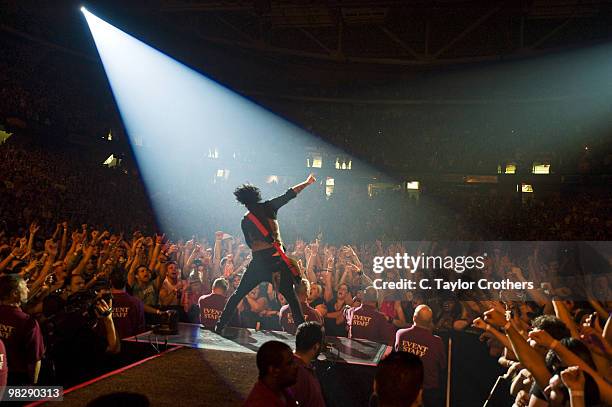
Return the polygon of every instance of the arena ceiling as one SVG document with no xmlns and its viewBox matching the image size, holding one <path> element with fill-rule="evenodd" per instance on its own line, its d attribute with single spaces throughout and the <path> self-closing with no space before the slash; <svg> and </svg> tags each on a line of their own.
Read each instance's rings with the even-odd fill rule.
<svg viewBox="0 0 612 407">
<path fill-rule="evenodd" d="M 341 63 L 357 63 L 425 66 L 496 60 L 603 41 L 611 37 L 612 0 L 549 0 L 481 1 L 449 0 L 379 1 L 354 0 L 321 2 L 311 1 L 274 1 L 266 0 L 244 1 L 162 0 L 156 3 L 161 18 L 197 38 L 212 43 L 290 57 L 317 59 Z"/>
<path fill-rule="evenodd" d="M 77 9 L 85 5 L 101 12 L 107 19 L 136 34 L 159 31 L 158 36 L 169 30 L 177 32 L 181 44 L 202 50 L 202 45 L 264 57 L 268 56 L 277 61 L 305 61 L 324 66 L 326 61 L 333 65 L 372 66 L 426 67 L 508 59 L 609 41 L 612 37 L 612 0 L 517 0 L 513 1 L 481 0 L 418 0 L 398 1 L 346 0 L 330 1 L 282 0 L 226 1 L 204 0 L 131 0 L 77 1 L 1 0 L 0 29 L 19 35 L 29 40 L 36 39 L 64 47 L 69 51 L 90 53 L 92 44 L 83 42 L 83 23 Z M 149 26 L 139 32 L 134 25 Z"/>
<path fill-rule="evenodd" d="M 104 19 L 138 38 L 234 89 L 253 96 L 263 93 L 284 94 L 286 89 L 304 88 L 299 93 L 312 93 L 312 89 L 345 89 L 358 84 L 361 89 L 368 86 L 375 90 L 387 83 L 395 84 L 404 80 L 421 82 L 422 73 L 466 67 L 485 62 L 506 61 L 609 42 L 612 38 L 612 0 L 517 0 L 513 1 L 481 0 L 419 0 L 401 1 L 345 0 L 331 1 L 281 0 L 227 1 L 211 0 L 0 0 L 4 13 L 0 13 L 0 29 L 23 44 L 36 45 L 33 49 L 40 66 L 48 62 L 47 55 L 75 55 L 97 64 L 98 56 L 79 9 L 83 4 Z"/>
</svg>

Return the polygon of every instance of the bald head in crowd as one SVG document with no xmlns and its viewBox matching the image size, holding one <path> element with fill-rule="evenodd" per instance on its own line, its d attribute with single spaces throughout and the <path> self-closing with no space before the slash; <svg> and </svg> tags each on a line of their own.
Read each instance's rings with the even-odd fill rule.
<svg viewBox="0 0 612 407">
<path fill-rule="evenodd" d="M 374 286 L 370 286 L 365 289 L 363 297 L 363 303 L 371 305 L 375 307 L 376 307 L 378 299 L 378 294 L 377 290 Z"/>
<path fill-rule="evenodd" d="M 227 293 L 228 288 L 228 284 L 226 279 L 222 277 L 215 279 L 212 286 L 212 292 L 216 294 L 223 295 Z"/>
<path fill-rule="evenodd" d="M 429 329 L 433 329 L 433 313 L 430 307 L 426 305 L 420 305 L 414 310 L 413 320 L 414 324 L 422 328 Z"/>
</svg>

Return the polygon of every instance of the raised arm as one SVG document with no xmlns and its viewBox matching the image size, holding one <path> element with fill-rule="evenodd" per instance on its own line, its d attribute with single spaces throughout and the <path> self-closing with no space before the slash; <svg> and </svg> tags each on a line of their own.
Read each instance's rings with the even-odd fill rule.
<svg viewBox="0 0 612 407">
<path fill-rule="evenodd" d="M 77 266 L 73 271 L 72 273 L 75 274 L 80 274 L 84 270 L 87 263 L 93 254 L 95 246 L 91 245 L 86 246 L 88 247 L 84 250 L 84 254 L 83 257 Z"/>
<path fill-rule="evenodd" d="M 612 315 L 610 315 L 607 319 L 606 323 L 604 326 L 602 334 L 603 339 L 609 344 L 612 345 Z"/>
<path fill-rule="evenodd" d="M 240 264 L 234 267 L 234 273 L 242 273 L 246 268 L 250 262 L 252 258 L 252 254 L 248 254 Z"/>
<path fill-rule="evenodd" d="M 217 278 L 222 275 L 220 267 L 221 260 L 222 254 L 222 242 L 223 232 L 218 230 L 215 234 L 215 241 L 214 245 L 213 254 L 212 270 L 213 278 Z"/>
<path fill-rule="evenodd" d="M 202 247 L 198 244 L 200 243 L 196 243 L 194 247 L 186 261 L 183 267 L 182 277 L 184 278 L 188 278 L 188 275 L 194 262 L 196 258 L 202 254 Z"/>
<path fill-rule="evenodd" d="M 562 300 L 554 300 L 552 301 L 556 316 L 567 326 L 570 331 L 572 337 L 579 338 L 579 334 L 578 331 L 577 326 L 574 321 Z"/>
<path fill-rule="evenodd" d="M 232 238 L 225 240 L 226 244 L 226 248 L 225 251 L 228 255 L 231 254 L 233 255 L 234 251 L 234 239 Z M 234 257 L 232 258 L 237 258 L 235 257 Z"/>
<path fill-rule="evenodd" d="M 167 269 L 167 263 L 160 264 L 160 266 L 158 271 L 158 275 L 155 281 L 154 280 L 154 285 L 155 289 L 159 292 L 166 277 Z M 177 246 L 173 244 L 168 248 L 168 252 L 167 253 L 169 257 L 174 253 L 178 252 L 178 248 Z"/>
<path fill-rule="evenodd" d="M 297 194 L 298 194 L 304 189 L 308 186 L 316 182 L 316 177 L 312 174 L 310 174 L 307 179 L 303 182 L 292 187 L 291 189 Z"/>
<path fill-rule="evenodd" d="M 65 220 L 62 224 L 62 229 L 63 229 L 58 258 L 60 259 L 64 259 L 66 254 L 67 247 L 68 231 L 68 224 Z"/>
<path fill-rule="evenodd" d="M 0 264 L 0 272 L 2 272 L 11 262 L 11 261 L 16 259 L 20 256 L 19 255 L 23 253 L 25 249 L 25 245 L 24 247 L 19 247 L 15 248 L 10 252 L 8 256 L 4 258 Z"/>
<path fill-rule="evenodd" d="M 84 270 L 87 263 L 93 254 L 95 249 L 99 242 L 99 240 L 107 236 L 108 232 L 106 231 L 100 234 L 98 231 L 92 231 L 92 239 L 89 245 L 84 251 L 84 255 L 80 262 L 73 272 L 73 274 L 80 274 Z"/>
<path fill-rule="evenodd" d="M 140 257 L 138 252 L 136 253 L 132 262 L 129 269 L 127 276 L 127 283 L 129 287 L 133 287 L 133 286 L 135 282 L 135 273 L 140 264 L 138 258 Z"/>
<path fill-rule="evenodd" d="M 58 236 L 61 230 L 62 225 L 60 224 L 62 223 L 58 223 L 56 226 L 56 228 L 51 238 L 51 240 L 55 240 L 54 241 L 58 239 Z"/>
<path fill-rule="evenodd" d="M 56 257 L 57 253 L 57 244 L 52 240 L 47 240 L 45 243 L 45 252 L 47 255 L 44 265 L 38 277 L 34 282 L 30 288 L 31 292 L 34 293 L 37 291 L 40 286 L 42 286 L 51 269 Z"/>
<path fill-rule="evenodd" d="M 325 285 L 324 294 L 324 299 L 326 303 L 332 301 L 334 295 L 332 277 L 333 277 L 332 273 L 329 269 L 329 268 L 325 270 L 324 275 L 324 281 Z"/>
<path fill-rule="evenodd" d="M 70 248 L 66 254 L 63 260 L 67 267 L 67 268 L 71 268 L 73 264 L 78 256 L 79 248 L 80 243 L 84 240 L 84 234 L 79 233 L 78 231 L 74 231 L 71 236 L 72 242 Z"/>
<path fill-rule="evenodd" d="M 585 378 L 578 366 L 571 366 L 562 371 L 560 375 L 562 381 L 568 389 L 570 400 L 570 407 L 584 407 L 585 403 L 584 394 Z"/>
<path fill-rule="evenodd" d="M 594 299 L 593 297 L 589 295 L 588 300 L 589 303 L 597 313 L 601 319 L 608 319 L 608 313 L 598 300 Z"/>
<path fill-rule="evenodd" d="M 508 349 L 512 349 L 512 346 L 508 338 L 494 327 L 491 325 L 486 323 L 479 317 L 474 320 L 472 326 L 482 330 L 488 332 L 496 338 L 504 347 Z"/>
<path fill-rule="evenodd" d="M 30 226 L 29 231 L 30 232 L 28 241 L 27 246 L 27 253 L 31 253 L 36 233 L 39 231 L 40 227 L 36 222 L 32 222 Z"/>
<path fill-rule="evenodd" d="M 540 330 L 535 330 L 530 332 L 529 337 L 540 345 L 553 350 L 564 363 L 568 366 L 577 366 L 583 371 L 591 375 L 598 387 L 601 399 L 606 405 L 612 405 L 612 386 L 595 370 L 586 362 L 566 347 L 560 342 L 551 337 L 546 331 Z"/>
<path fill-rule="evenodd" d="M 345 267 L 345 269 L 336 287 L 338 288 L 339 286 L 343 284 L 347 284 L 347 282 L 346 281 L 350 272 L 349 268 L 347 267 Z"/>
<path fill-rule="evenodd" d="M 347 245 L 347 252 L 348 252 L 351 259 L 351 261 L 354 265 L 358 267 L 359 270 L 363 270 L 363 266 L 362 263 L 358 257 L 353 247 L 349 245 Z"/>
<path fill-rule="evenodd" d="M 149 261 L 149 269 L 152 271 L 157 261 L 161 248 L 163 241 L 165 235 L 161 234 L 163 235 L 156 235 L 155 240 L 155 246 Z"/>
<path fill-rule="evenodd" d="M 543 307 L 547 305 L 550 301 L 548 297 L 541 292 L 540 289 L 534 287 L 533 289 L 528 289 L 527 292 L 531 297 L 539 306 Z M 518 282 L 527 282 L 527 280 L 524 276 L 522 270 L 518 267 L 511 267 L 511 272 Z"/>
<path fill-rule="evenodd" d="M 102 320 L 105 329 L 107 345 L 106 351 L 107 353 L 116 354 L 120 352 L 120 342 L 117 336 L 114 324 L 112 317 L 112 300 L 107 304 L 104 299 L 100 299 L 96 306 L 96 311 L 98 318 Z"/>
<path fill-rule="evenodd" d="M 496 326 L 503 326 L 505 330 L 514 352 L 518 359 L 524 367 L 530 371 L 538 384 L 542 388 L 546 388 L 551 377 L 550 373 L 546 367 L 544 357 L 531 347 L 514 326 L 511 321 L 506 321 L 505 316 L 498 310 L 492 309 L 484 313 L 485 321 Z"/>
<path fill-rule="evenodd" d="M 314 243 L 310 245 L 310 249 L 307 251 L 306 264 L 306 275 L 308 279 L 311 283 L 315 283 L 317 280 L 316 276 L 314 272 L 315 259 L 317 255 L 318 251 L 318 243 Z"/>
</svg>

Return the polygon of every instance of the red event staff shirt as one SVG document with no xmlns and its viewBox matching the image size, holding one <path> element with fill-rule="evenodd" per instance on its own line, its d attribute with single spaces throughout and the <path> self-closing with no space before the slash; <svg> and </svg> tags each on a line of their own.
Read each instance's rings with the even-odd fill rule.
<svg viewBox="0 0 612 407">
<path fill-rule="evenodd" d="M 24 312 L 18 307 L 4 305 L 0 305 L 0 338 L 4 343 L 8 360 L 9 375 L 14 373 L 19 374 L 26 374 L 30 372 L 32 366 L 38 361 L 42 359 L 44 352 L 44 345 L 41 330 L 37 321 L 32 317 Z"/>
<path fill-rule="evenodd" d="M 348 328 L 348 338 L 355 338 L 366 339 L 372 341 L 392 345 L 394 340 L 395 328 L 387 319 L 385 315 L 369 304 L 364 304 L 358 307 L 349 308 L 345 310 L 345 317 Z"/>
<path fill-rule="evenodd" d="M 403 351 L 412 353 L 418 356 L 422 359 L 424 367 L 424 389 L 434 389 L 440 387 L 440 381 L 442 373 L 446 367 L 446 358 L 444 346 L 441 338 L 427 329 L 415 325 L 405 329 L 398 330 L 396 334 L 395 349 L 398 351 Z"/>
<path fill-rule="evenodd" d="M 220 294 L 212 293 L 203 296 L 199 298 L 198 302 L 200 310 L 200 321 L 203 326 L 208 329 L 213 329 L 220 317 L 228 298 Z"/>
<path fill-rule="evenodd" d="M 113 292 L 112 306 L 113 320 L 118 338 L 120 339 L 132 336 L 145 331 L 144 303 L 140 299 L 125 292 Z"/>
<path fill-rule="evenodd" d="M 1 400 L 3 389 L 7 385 L 8 368 L 6 350 L 3 342 L 0 339 L 0 398 Z"/>
<path fill-rule="evenodd" d="M 280 308 L 279 314 L 280 324 L 284 331 L 294 335 L 297 330 L 290 308 L 288 304 L 287 304 Z M 321 316 L 316 310 L 306 303 L 301 303 L 301 307 L 304 314 L 304 321 L 313 321 L 317 322 L 322 325 L 323 321 Z"/>
<path fill-rule="evenodd" d="M 295 355 L 296 363 L 298 366 L 297 383 L 290 388 L 300 406 L 317 407 L 325 407 L 325 403 L 320 384 L 317 377 L 315 370 L 311 365 L 307 365 L 302 359 Z"/>
</svg>

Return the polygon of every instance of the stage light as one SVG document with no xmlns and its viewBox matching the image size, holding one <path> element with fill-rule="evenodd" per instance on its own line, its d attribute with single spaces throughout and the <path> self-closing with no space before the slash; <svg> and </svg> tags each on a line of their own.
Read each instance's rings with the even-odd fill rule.
<svg viewBox="0 0 612 407">
<path fill-rule="evenodd" d="M 534 162 L 532 168 L 532 173 L 535 174 L 550 174 L 550 164 L 548 163 L 538 162 Z"/>
<path fill-rule="evenodd" d="M 322 154 L 320 153 L 310 153 L 307 158 L 307 167 L 318 168 L 322 168 L 323 158 Z"/>
<path fill-rule="evenodd" d="M 114 167 L 120 164 L 121 160 L 114 156 L 114 154 L 111 154 L 102 164 L 108 167 Z"/>
<path fill-rule="evenodd" d="M 326 179 L 325 186 L 326 184 L 325 194 L 327 198 L 331 197 L 332 193 L 333 194 L 335 186 L 335 182 L 334 178 L 330 177 L 327 177 Z"/>
<path fill-rule="evenodd" d="M 84 13 L 88 10 L 86 8 L 85 6 L 81 6 L 80 9 L 81 12 Z"/>
</svg>

